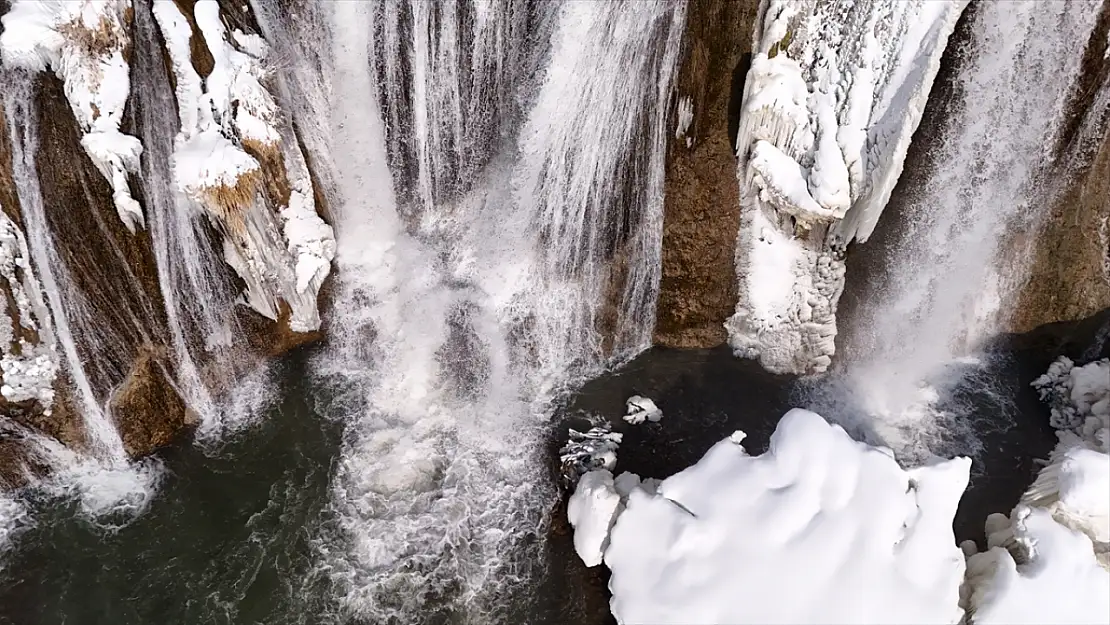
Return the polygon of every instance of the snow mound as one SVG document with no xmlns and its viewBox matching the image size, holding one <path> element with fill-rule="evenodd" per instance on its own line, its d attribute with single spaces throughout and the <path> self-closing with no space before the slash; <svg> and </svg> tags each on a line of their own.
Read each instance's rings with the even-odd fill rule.
<svg viewBox="0 0 1110 625">
<path fill-rule="evenodd" d="M 662 419 L 663 413 L 654 402 L 649 398 L 636 395 L 626 399 L 626 415 L 622 418 L 627 422 L 633 424 L 638 424 L 642 423 L 646 420 L 653 422 L 658 422 Z"/>
<path fill-rule="evenodd" d="M 616 491 L 612 473 L 607 470 L 594 470 L 583 475 L 568 503 L 567 511 L 568 519 L 574 530 L 574 543 L 577 554 L 589 568 L 602 563 L 603 552 L 608 540 L 610 529 L 621 502 L 621 497 Z"/>
<path fill-rule="evenodd" d="M 650 488 L 629 488 L 626 509 L 618 513 L 603 559 L 611 571 L 612 610 L 619 623 L 957 623 L 960 619 L 959 590 L 965 567 L 963 555 L 954 543 L 951 522 L 969 477 L 970 459 L 959 458 L 908 471 L 899 466 L 888 450 L 859 443 L 815 413 L 793 409 L 780 421 L 766 454 L 752 458 L 739 443 L 742 433 L 718 442 L 697 464 L 659 483 L 657 494 Z M 592 530 L 600 527 L 618 489 L 601 477 L 581 497 L 595 496 L 607 505 L 597 513 Z M 598 543 L 596 534 L 591 536 L 591 548 Z"/>
<path fill-rule="evenodd" d="M 1093 546 L 1090 538 L 1057 522 L 1047 510 L 1022 505 L 1015 509 L 1010 525 L 991 534 L 989 538 L 990 549 L 986 552 L 972 555 L 968 560 L 969 614 L 975 625 L 987 625 L 1109 623 L 1110 619 L 1110 573 L 1093 558 Z"/>
</svg>

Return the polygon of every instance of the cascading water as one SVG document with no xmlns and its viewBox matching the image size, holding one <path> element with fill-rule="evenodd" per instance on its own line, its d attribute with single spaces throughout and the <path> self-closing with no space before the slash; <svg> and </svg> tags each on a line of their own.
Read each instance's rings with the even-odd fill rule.
<svg viewBox="0 0 1110 625">
<path fill-rule="evenodd" d="M 91 454 L 111 466 L 123 466 L 128 461 L 120 436 L 94 393 L 77 348 L 70 322 L 71 312 L 81 316 L 82 302 L 72 300 L 79 296 L 71 289 L 61 289 L 59 285 L 70 284 L 65 267 L 58 258 L 47 222 L 35 164 L 37 146 L 37 125 L 34 119 L 33 83 L 29 75 L 19 72 L 6 72 L 3 76 L 4 103 L 9 132 L 12 139 L 12 161 L 13 177 L 19 196 L 21 212 L 25 221 L 29 248 L 54 318 L 53 331 L 57 347 L 66 361 L 67 369 L 73 382 L 86 430 L 86 436 Z"/>
<path fill-rule="evenodd" d="M 219 271 L 223 264 L 203 232 L 202 218 L 173 186 L 172 158 L 177 126 L 176 102 L 165 65 L 162 61 L 157 27 L 149 6 L 142 5 L 136 8 L 134 27 L 136 51 L 132 68 L 132 80 L 138 85 L 136 103 L 141 119 L 141 140 L 145 150 L 141 161 L 146 197 L 146 222 L 151 235 L 174 354 L 177 387 L 189 405 L 204 419 L 212 420 L 218 413 L 208 389 L 203 383 L 194 358 L 195 343 L 203 342 L 208 359 L 215 358 L 216 348 L 228 346 L 232 335 L 232 288 Z"/>
<path fill-rule="evenodd" d="M 1016 2 L 977 4 L 970 26 L 973 37 L 959 64 L 948 115 L 932 155 L 934 165 L 923 187 L 913 191 L 903 210 L 905 227 L 890 257 L 864 291 L 863 304 L 845 338 L 847 384 L 854 410 L 868 414 L 867 430 L 881 442 L 912 456 L 934 447 L 939 439 L 975 437 L 965 416 L 939 413 L 932 404 L 967 372 L 958 363 L 969 363 L 981 341 L 998 330 L 1010 298 L 1009 286 L 1020 283 L 1026 267 L 1020 262 L 1001 267 L 998 258 L 1011 233 L 1033 225 L 1050 201 L 1044 176 L 1052 172 L 1051 149 L 1063 121 L 1068 92 L 1078 77 L 1082 55 L 1076 43 L 1088 41 L 1098 12 L 1098 2 L 1039 3 Z"/>
<path fill-rule="evenodd" d="M 473 623 L 505 616 L 506 600 L 531 570 L 534 538 L 542 529 L 552 493 L 533 478 L 540 473 L 539 435 L 552 393 L 591 371 L 645 348 L 649 343 L 658 277 L 666 114 L 684 19 L 683 3 L 330 3 L 297 9 L 312 36 L 292 35 L 279 7 L 256 2 L 260 23 L 281 57 L 307 59 L 281 72 L 283 86 L 309 105 L 296 113 L 303 143 L 331 167 L 329 196 L 338 245 L 339 284 L 329 323 L 329 346 L 315 362 L 334 394 L 324 411 L 349 425 L 332 495 L 338 535 L 320 536 L 321 570 L 339 587 L 344 611 L 377 620 L 411 621 L 429 610 Z M 331 43 L 331 59 L 314 79 L 313 55 L 280 48 L 306 40 Z M 331 127 L 314 131 L 313 118 L 331 119 Z"/>
</svg>

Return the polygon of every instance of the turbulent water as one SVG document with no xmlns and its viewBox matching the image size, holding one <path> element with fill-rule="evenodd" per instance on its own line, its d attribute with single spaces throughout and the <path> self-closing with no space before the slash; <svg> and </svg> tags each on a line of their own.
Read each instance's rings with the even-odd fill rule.
<svg viewBox="0 0 1110 625">
<path fill-rule="evenodd" d="M 649 343 L 657 284 L 666 111 L 684 17 L 681 3 L 328 3 L 304 8 L 299 27 L 277 7 L 260 1 L 256 10 L 279 55 L 296 60 L 283 75 L 284 88 L 307 107 L 296 113 L 307 146 L 330 165 L 328 181 L 338 245 L 339 285 L 328 325 L 329 345 L 312 363 L 320 385 L 334 393 L 320 411 L 345 424 L 345 438 L 330 498 L 336 532 L 320 538 L 318 572 L 337 585 L 342 613 L 378 621 L 408 622 L 434 614 L 462 622 L 491 622 L 524 599 L 524 582 L 535 570 L 537 536 L 542 534 L 554 492 L 535 477 L 543 474 L 539 446 L 550 396 L 578 378 L 644 348 Z M 319 57 L 293 46 L 327 43 Z"/>
<path fill-rule="evenodd" d="M 999 262 L 1014 233 L 1030 227 L 1050 207 L 1051 150 L 1062 122 L 1069 93 L 1078 80 L 1081 60 L 1075 43 L 1089 40 L 1100 3 L 990 2 L 970 8 L 969 40 L 958 50 L 950 99 L 943 103 L 946 115 L 930 152 L 930 174 L 921 187 L 910 190 L 899 211 L 903 227 L 889 255 L 864 289 L 859 309 L 844 339 L 843 387 L 821 399 L 822 408 L 904 454 L 974 452 L 978 445 L 974 431 L 984 426 L 960 410 L 942 410 L 936 405 L 961 380 L 979 371 L 977 350 L 983 340 L 997 332 L 1007 311 L 1002 307 L 1026 273 L 1023 261 Z"/>
</svg>

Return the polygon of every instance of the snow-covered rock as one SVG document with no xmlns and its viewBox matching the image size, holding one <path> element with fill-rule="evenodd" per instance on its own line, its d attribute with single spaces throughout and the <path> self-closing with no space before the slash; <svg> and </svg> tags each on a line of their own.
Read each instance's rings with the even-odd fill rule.
<svg viewBox="0 0 1110 625">
<path fill-rule="evenodd" d="M 824 371 L 832 361 L 836 331 L 836 307 L 844 282 L 843 249 L 853 240 L 867 240 L 899 177 L 912 134 L 919 123 L 948 38 L 968 1 L 895 0 L 849 3 L 809 3 L 792 0 L 767 0 L 756 28 L 755 49 L 746 82 L 737 142 L 741 217 L 735 257 L 740 293 L 735 314 L 726 324 L 736 354 L 757 359 L 770 371 L 796 373 Z"/>
<path fill-rule="evenodd" d="M 581 477 L 572 496 L 569 500 L 567 510 L 568 519 L 574 530 L 574 543 L 576 551 L 587 567 L 592 567 L 601 564 L 604 550 L 608 543 L 610 529 L 621 502 L 621 497 L 616 490 L 612 473 L 608 470 L 602 469 L 588 472 Z"/>
<path fill-rule="evenodd" d="M 612 610 L 619 623 L 955 623 L 960 620 L 959 591 L 965 560 L 954 542 L 951 522 L 969 477 L 970 459 L 959 458 L 908 471 L 901 468 L 888 450 L 854 442 L 841 428 L 806 410 L 792 410 L 781 420 L 765 455 L 750 457 L 741 446 L 742 432 L 717 443 L 698 463 L 650 488 L 628 488 L 627 507 L 617 513 L 603 560 L 611 570 Z M 600 477 L 592 493 L 607 504 L 596 516 L 593 527 L 600 526 L 620 487 Z"/>
<path fill-rule="evenodd" d="M 137 170 L 143 147 L 137 138 L 120 132 L 119 127 L 130 90 L 129 56 L 131 0 L 75 0 L 63 2 L 45 2 L 37 0 L 14 0 L 9 12 L 2 18 L 3 32 L 0 36 L 0 50 L 5 66 L 40 71 L 51 69 L 63 81 L 65 94 L 82 133 L 81 144 L 87 154 L 112 187 L 114 205 L 121 220 L 131 232 L 144 225 L 143 209 L 132 196 L 128 184 L 128 174 Z"/>
<path fill-rule="evenodd" d="M 633 424 L 640 424 L 647 420 L 653 422 L 657 422 L 661 420 L 663 415 L 662 412 L 654 402 L 649 398 L 636 395 L 626 399 L 626 415 L 622 418 L 627 422 Z"/>
<path fill-rule="evenodd" d="M 568 442 L 560 451 L 560 461 L 564 477 L 571 481 L 578 480 L 580 476 L 598 469 L 612 470 L 616 463 L 616 452 L 623 436 L 619 433 L 613 433 L 606 424 L 592 428 L 584 433 L 570 428 L 568 434 Z"/>
<path fill-rule="evenodd" d="M 1077 367 L 1072 360 L 1063 357 L 1052 364 L 1046 374 L 1032 382 L 1051 409 L 1051 424 L 1058 429 L 1061 442 L 1011 515 L 993 514 L 986 521 L 988 550 L 979 554 L 969 548 L 967 581 L 962 591 L 962 601 L 975 624 L 1055 623 L 1110 623 L 1110 457 L 1106 449 L 1106 421 L 1110 408 L 1110 363 L 1104 360 Z"/>
<path fill-rule="evenodd" d="M 282 303 L 288 305 L 290 330 L 304 332 L 320 328 L 317 294 L 329 272 L 335 253 L 334 231 L 317 213 L 311 177 L 287 116 L 281 112 L 263 82 L 268 75 L 263 63 L 270 50 L 263 38 L 236 30 L 228 33 L 220 17 L 220 5 L 213 0 L 199 0 L 193 8 L 196 24 L 215 63 L 209 76 L 202 81 L 190 61 L 191 25 L 173 0 L 156 0 L 152 8 L 168 49 L 175 77 L 181 129 L 176 141 L 174 172 L 178 189 L 204 208 L 224 233 L 224 258 L 245 283 L 242 301 L 267 317 L 277 319 Z M 265 175 L 288 179 L 290 193 L 281 206 L 268 207 L 261 183 Z M 281 172 L 266 171 L 261 160 L 276 162 Z"/>
</svg>

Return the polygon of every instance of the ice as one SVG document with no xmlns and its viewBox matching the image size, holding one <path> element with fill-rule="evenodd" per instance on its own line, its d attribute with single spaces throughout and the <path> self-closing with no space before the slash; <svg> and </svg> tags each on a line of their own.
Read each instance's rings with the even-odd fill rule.
<svg viewBox="0 0 1110 625">
<path fill-rule="evenodd" d="M 224 225 L 223 258 L 245 282 L 241 300 L 269 319 L 278 319 L 282 301 L 289 307 L 288 327 L 296 333 L 318 329 L 321 322 L 316 302 L 318 292 L 330 271 L 335 252 L 334 230 L 317 214 L 311 176 L 288 117 L 283 115 L 263 83 L 268 74 L 264 62 L 270 48 L 261 37 L 234 29 L 229 34 L 221 20 L 219 4 L 212 0 L 200 0 L 193 8 L 196 23 L 213 58 L 214 67 L 203 83 L 191 64 L 189 43 L 192 32 L 187 19 L 172 0 L 157 0 L 152 7 L 168 49 L 174 71 L 181 127 L 175 146 L 175 177 L 178 188 Z M 291 185 L 289 197 L 284 206 L 269 207 L 259 190 L 261 176 L 283 175 L 263 171 L 258 159 L 278 161 Z"/>
<path fill-rule="evenodd" d="M 50 68 L 63 80 L 65 94 L 83 135 L 81 143 L 89 157 L 112 186 L 114 204 L 121 220 L 131 232 L 144 225 L 143 209 L 131 195 L 128 183 L 128 174 L 137 170 L 142 147 L 137 138 L 119 132 L 119 127 L 130 90 L 129 65 L 125 53 L 130 47 L 130 27 L 126 15 L 131 7 L 129 0 L 89 0 L 66 2 L 42 2 L 31 0 L 16 0 L 2 20 L 4 28 L 0 38 L 0 49 L 6 66 L 38 71 Z"/>
<path fill-rule="evenodd" d="M 1014 512 L 1013 529 L 1003 533 L 1011 543 L 1010 548 L 1019 554 L 1018 559 L 1004 546 L 994 544 L 988 552 L 972 555 L 968 560 L 968 580 L 970 589 L 968 613 L 977 625 L 1060 624 L 1104 624 L 1110 621 L 1110 572 L 1095 559 L 1091 538 L 1056 522 L 1046 510 L 1020 506 Z M 991 543 L 1000 542 L 992 536 Z"/>
<path fill-rule="evenodd" d="M 25 237 L 19 226 L 0 211 L 0 280 L 4 281 L 10 296 L 6 318 L 0 321 L 0 369 L 2 370 L 0 392 L 9 403 L 35 399 L 49 414 L 55 393 L 53 386 L 58 370 L 58 357 L 50 315 L 46 307 L 41 285 L 32 267 L 30 251 Z M 28 332 L 38 336 L 38 341 L 29 340 Z"/>
<path fill-rule="evenodd" d="M 1105 359 L 1077 367 L 1071 359 L 1061 357 L 1033 384 L 1050 407 L 1052 424 L 1059 429 L 1060 440 L 1050 459 L 1009 517 L 999 514 L 989 516 L 986 523 L 988 551 L 969 554 L 967 581 L 961 595 L 967 610 L 976 624 L 1069 623 L 1110 623 L 1110 457 L 1106 450 L 1107 397 L 1110 392 L 1110 364 Z"/>
<path fill-rule="evenodd" d="M 564 477 L 572 481 L 577 480 L 581 475 L 597 469 L 613 470 L 616 463 L 616 452 L 623 437 L 620 433 L 612 433 L 607 425 L 594 427 L 584 433 L 571 428 L 568 432 L 569 441 L 560 451 L 560 462 Z"/>
<path fill-rule="evenodd" d="M 1057 430 L 1062 442 L 1070 445 L 1082 444 L 1105 453 L 1110 453 L 1110 359 L 1104 359 L 1078 366 L 1068 357 L 1060 357 L 1046 372 L 1032 383 L 1051 410 L 1050 423 Z"/>
<path fill-rule="evenodd" d="M 835 350 L 836 306 L 844 284 L 844 247 L 853 240 L 867 240 L 901 172 L 910 139 L 919 122 L 946 43 L 967 1 L 937 2 L 923 0 L 858 3 L 795 3 L 784 0 L 767 0 L 756 28 L 755 49 L 746 81 L 737 146 L 741 223 L 735 248 L 739 293 L 735 314 L 726 322 L 731 344 L 738 355 L 759 359 L 766 369 L 781 373 L 812 373 L 827 370 Z"/>
<path fill-rule="evenodd" d="M 646 488 L 628 488 L 627 508 L 617 516 L 603 560 L 611 570 L 612 610 L 619 623 L 955 623 L 960 620 L 959 589 L 964 573 L 964 558 L 954 541 L 951 523 L 969 476 L 970 459 L 958 458 L 910 470 L 902 469 L 888 451 L 853 441 L 841 428 L 806 410 L 792 410 L 782 418 L 765 455 L 749 456 L 741 446 L 742 432 L 718 442 L 697 464 L 659 483 L 657 494 Z M 599 497 L 608 503 L 591 522 L 600 527 L 617 489 L 601 475 Z"/>
<path fill-rule="evenodd" d="M 626 414 L 623 418 L 625 421 L 634 424 L 638 424 L 642 423 L 646 420 L 653 422 L 657 422 L 661 420 L 663 415 L 662 412 L 650 398 L 635 395 L 626 399 Z"/>
</svg>

